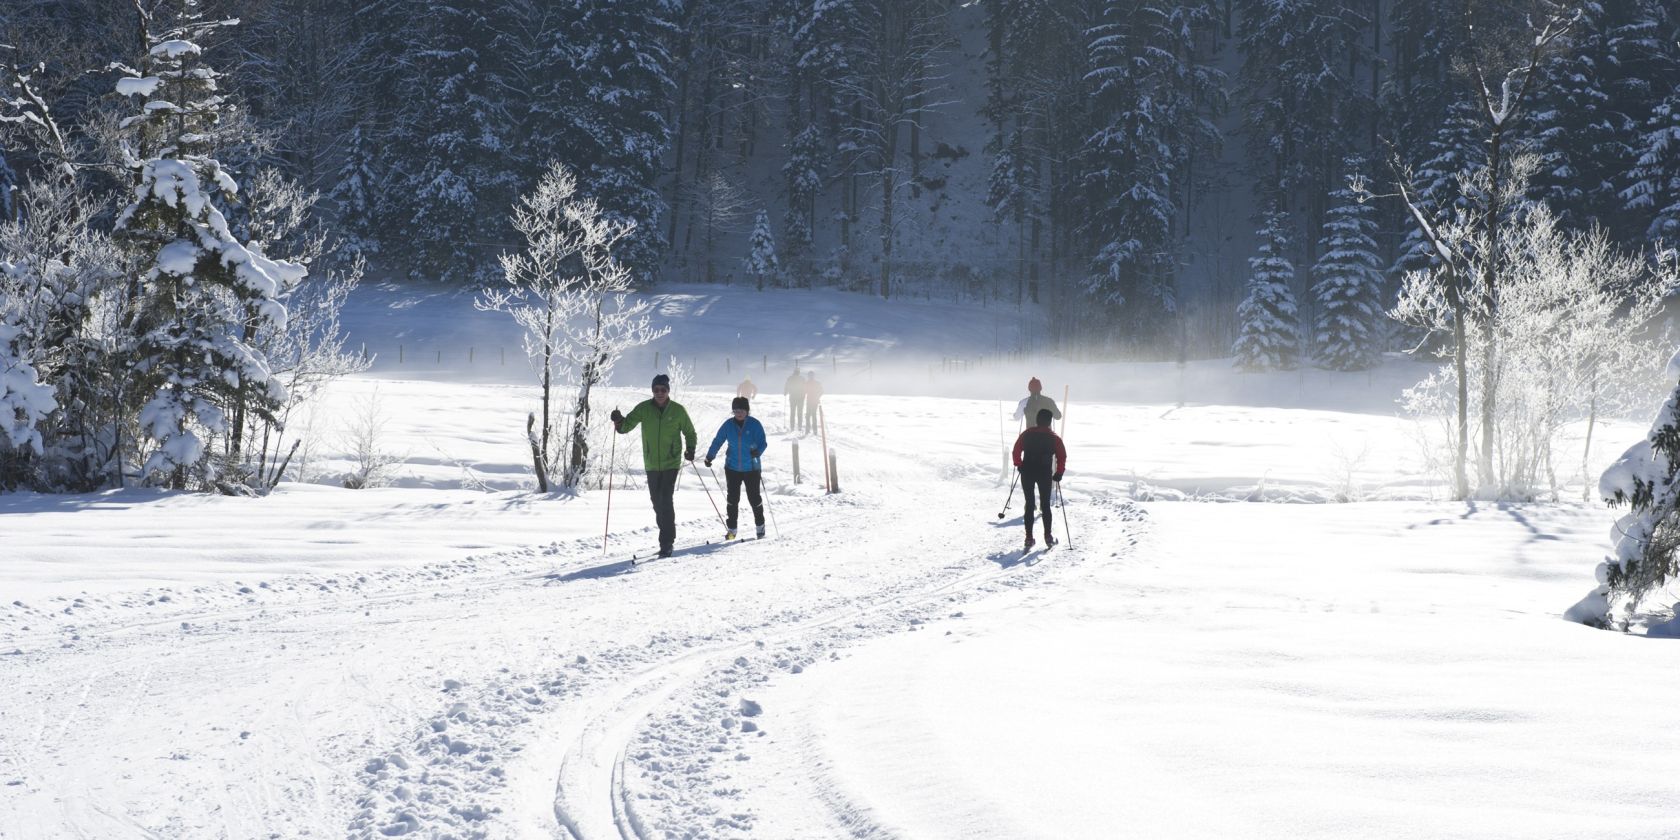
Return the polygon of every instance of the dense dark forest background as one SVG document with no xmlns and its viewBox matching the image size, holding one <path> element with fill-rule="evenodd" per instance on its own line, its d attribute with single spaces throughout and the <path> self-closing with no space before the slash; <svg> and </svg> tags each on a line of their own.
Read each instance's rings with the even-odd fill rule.
<svg viewBox="0 0 1680 840">
<path fill-rule="evenodd" d="M 607 213 L 638 223 L 623 256 L 643 284 L 674 280 L 836 286 L 876 295 L 963 298 L 1050 315 L 1047 342 L 1151 359 L 1228 354 L 1240 330 L 1238 305 L 1261 266 L 1294 290 L 1303 324 L 1334 302 L 1315 280 L 1339 262 L 1389 306 L 1403 272 L 1431 265 L 1398 186 L 1437 219 L 1476 202 L 1460 179 L 1485 166 L 1496 126 L 1506 155 L 1534 156 L 1522 199 L 1546 204 L 1566 227 L 1602 226 L 1618 244 L 1643 251 L 1680 233 L 1680 27 L 1672 0 L 1216 0 L 1212 2 L 1042 0 L 206 0 L 203 13 L 240 19 L 203 41 L 245 131 L 218 155 L 235 176 L 271 166 L 315 192 L 334 242 L 322 261 L 365 255 L 371 277 L 477 285 L 499 270 L 495 255 L 518 246 L 509 210 L 553 161 L 565 162 Z M 137 22 L 144 13 L 177 4 L 150 0 L 11 0 L 0 7 L 6 97 L 19 97 L 22 77 L 89 161 L 129 104 L 115 91 L 113 62 L 133 64 L 148 51 Z M 12 121 L 0 145 L 0 215 L 19 212 L 10 192 L 50 166 L 15 100 L 0 115 Z M 1519 73 L 1543 19 L 1569 21 L 1532 73 Z M 90 167 L 83 180 L 123 189 L 123 169 Z M 1359 340 L 1389 350 L 1406 338 L 1387 324 Z M 1521 93 L 1505 125 L 1490 126 L 1488 115 Z"/>
</svg>

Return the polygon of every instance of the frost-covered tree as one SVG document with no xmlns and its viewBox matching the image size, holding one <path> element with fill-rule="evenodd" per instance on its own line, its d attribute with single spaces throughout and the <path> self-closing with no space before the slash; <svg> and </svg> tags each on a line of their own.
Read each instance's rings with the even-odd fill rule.
<svg viewBox="0 0 1680 840">
<path fill-rule="evenodd" d="M 524 347 L 538 369 L 542 407 L 542 418 L 528 417 L 527 427 L 540 491 L 547 492 L 553 472 L 564 457 L 562 486 L 577 488 L 591 470 L 590 423 L 592 388 L 606 381 L 621 354 L 665 335 L 669 328 L 653 328 L 647 300 L 629 302 L 632 272 L 618 260 L 615 250 L 628 240 L 633 224 L 607 216 L 593 199 L 583 197 L 576 176 L 564 165 L 556 162 L 514 208 L 513 225 L 526 239 L 526 251 L 501 257 L 505 285 L 481 293 L 478 308 L 509 313 L 524 332 Z M 569 381 L 576 386 L 575 396 L 564 403 L 553 393 L 558 383 Z M 559 428 L 568 414 L 569 424 L 563 433 Z"/>
<path fill-rule="evenodd" d="M 1256 255 L 1249 260 L 1251 274 L 1247 284 L 1247 295 L 1238 308 L 1239 336 L 1233 347 L 1234 363 L 1242 371 L 1287 370 L 1296 368 L 1300 352 L 1298 310 L 1293 291 L 1294 269 L 1288 258 L 1288 218 L 1284 213 L 1268 213 L 1266 226 L 1260 231 L 1261 242 Z"/>
<path fill-rule="evenodd" d="M 697 179 L 691 184 L 689 201 L 704 232 L 704 280 L 709 283 L 717 282 L 716 257 L 718 249 L 728 238 L 728 234 L 739 233 L 742 219 L 751 203 L 750 198 L 731 175 L 722 171 L 713 171 Z"/>
<path fill-rule="evenodd" d="M 761 210 L 758 214 L 749 242 L 750 251 L 746 261 L 746 272 L 754 277 L 758 291 L 764 290 L 766 278 L 775 278 L 780 269 L 775 243 L 767 212 Z"/>
<path fill-rule="evenodd" d="M 1361 159 L 1350 159 L 1346 163 L 1349 173 L 1348 186 L 1332 194 L 1332 208 L 1324 224 L 1319 256 L 1312 270 L 1315 279 L 1312 294 L 1317 303 L 1317 321 L 1314 331 L 1315 354 L 1320 366 L 1336 370 L 1363 370 L 1374 366 L 1381 356 L 1382 327 L 1387 315 L 1382 300 L 1382 277 L 1376 252 L 1374 208 L 1364 197 Z"/>
<path fill-rule="evenodd" d="M 129 161 L 137 176 L 130 203 L 118 216 L 113 227 L 118 240 L 145 258 L 129 323 L 136 336 L 134 375 L 149 398 L 140 410 L 139 423 L 153 447 L 139 470 L 142 476 L 162 475 L 169 486 L 183 489 L 191 472 L 212 481 L 206 437 L 231 432 L 230 412 L 246 408 L 268 420 L 284 398 L 284 387 L 249 338 L 254 331 L 284 326 L 287 314 L 279 298 L 307 273 L 301 265 L 269 259 L 232 235 L 224 210 L 239 190 L 233 178 L 211 154 L 221 118 L 232 107 L 219 91 L 217 71 L 205 62 L 199 41 L 234 21 L 206 21 L 200 16 L 195 0 L 180 0 L 174 23 L 147 37 L 148 51 L 138 68 L 127 68 L 116 89 L 140 102 L 125 124 L 133 133 L 136 155 Z"/>
</svg>

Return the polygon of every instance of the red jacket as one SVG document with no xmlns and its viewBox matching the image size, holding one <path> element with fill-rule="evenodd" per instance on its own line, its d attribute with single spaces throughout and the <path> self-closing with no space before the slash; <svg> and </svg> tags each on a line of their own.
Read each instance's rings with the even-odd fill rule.
<svg viewBox="0 0 1680 840">
<path fill-rule="evenodd" d="M 1020 434 L 1013 448 L 1013 463 L 1024 473 L 1043 474 L 1051 472 L 1060 473 L 1065 471 L 1066 453 L 1062 440 L 1048 427 L 1033 426 Z M 1052 454 L 1054 458 L 1054 471 L 1050 469 Z"/>
</svg>

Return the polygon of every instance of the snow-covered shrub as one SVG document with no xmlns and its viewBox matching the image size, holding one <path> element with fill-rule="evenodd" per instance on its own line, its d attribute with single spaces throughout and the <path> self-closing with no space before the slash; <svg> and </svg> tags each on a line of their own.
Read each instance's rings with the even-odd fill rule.
<svg viewBox="0 0 1680 840">
<path fill-rule="evenodd" d="M 351 489 L 361 489 L 385 486 L 389 480 L 391 470 L 405 461 L 407 457 L 392 452 L 385 448 L 389 418 L 376 391 L 360 401 L 346 426 L 342 443 L 353 465 L 353 469 L 341 480 L 342 486 Z"/>
</svg>

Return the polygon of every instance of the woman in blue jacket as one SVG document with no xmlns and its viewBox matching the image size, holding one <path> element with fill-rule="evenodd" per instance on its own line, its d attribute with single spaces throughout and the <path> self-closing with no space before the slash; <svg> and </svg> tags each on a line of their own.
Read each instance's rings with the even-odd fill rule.
<svg viewBox="0 0 1680 840">
<path fill-rule="evenodd" d="M 759 458 L 767 446 L 766 434 L 760 422 L 749 416 L 749 400 L 744 397 L 736 397 L 732 403 L 733 417 L 722 424 L 706 454 L 704 463 L 709 468 L 721 447 L 728 443 L 728 451 L 725 461 L 725 471 L 727 490 L 727 506 L 726 539 L 734 539 L 736 535 L 740 491 L 744 483 L 756 524 L 756 536 L 761 539 L 765 537 L 765 516 L 760 489 L 761 472 Z"/>
</svg>

